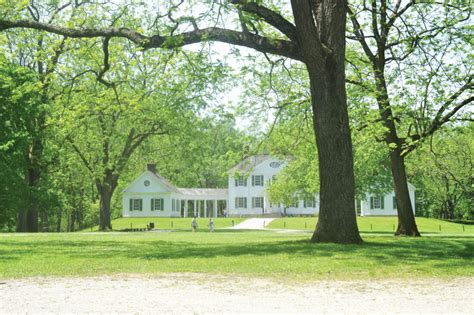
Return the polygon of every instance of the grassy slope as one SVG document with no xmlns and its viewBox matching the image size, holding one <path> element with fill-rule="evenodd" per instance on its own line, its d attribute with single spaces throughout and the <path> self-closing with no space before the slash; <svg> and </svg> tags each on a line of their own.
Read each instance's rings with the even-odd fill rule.
<svg viewBox="0 0 474 315">
<path fill-rule="evenodd" d="M 227 231 L 214 233 L 166 232 L 108 233 L 12 234 L 0 234 L 0 279 L 34 276 L 79 276 L 130 273 L 153 274 L 164 272 L 195 272 L 236 274 L 252 276 L 266 276 L 281 280 L 398 278 L 474 276 L 474 237 L 441 236 L 417 238 L 399 238 L 383 236 L 365 236 L 363 245 L 312 244 L 307 241 L 311 233 L 295 234 L 268 232 L 249 232 Z"/>
<path fill-rule="evenodd" d="M 134 228 L 145 228 L 151 222 L 155 222 L 155 229 L 166 230 L 172 229 L 175 230 L 191 230 L 191 224 L 192 218 L 168 218 L 147 217 L 143 218 L 119 218 L 112 221 L 112 228 L 115 230 L 120 230 Z M 238 218 L 214 218 L 214 227 L 217 229 L 232 226 L 232 220 L 236 225 L 244 219 Z M 209 229 L 209 218 L 197 218 L 198 228 L 202 230 Z M 97 231 L 98 226 L 96 226 L 91 229 Z M 89 228 L 83 230 L 86 232 L 92 230 Z"/>
<path fill-rule="evenodd" d="M 454 223 L 435 219 L 421 218 L 416 218 L 417 225 L 421 233 L 451 234 L 474 235 L 474 225 L 464 225 L 464 232 L 462 224 Z M 364 233 L 393 233 L 397 225 L 397 217 L 357 217 L 359 230 Z M 272 221 L 267 228 L 284 228 L 291 229 L 304 230 L 306 225 L 306 230 L 314 230 L 317 222 L 317 217 L 310 217 L 306 218 L 302 217 L 293 217 L 289 218 L 283 218 Z M 441 233 L 439 228 L 441 224 Z"/>
</svg>

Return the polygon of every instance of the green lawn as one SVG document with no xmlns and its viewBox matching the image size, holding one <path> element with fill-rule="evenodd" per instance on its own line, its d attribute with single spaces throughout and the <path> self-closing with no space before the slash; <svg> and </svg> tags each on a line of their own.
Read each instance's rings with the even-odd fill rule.
<svg viewBox="0 0 474 315">
<path fill-rule="evenodd" d="M 0 279 L 36 276 L 92 276 L 130 273 L 151 275 L 166 272 L 191 272 L 229 274 L 270 277 L 283 280 L 338 279 L 410 278 L 474 276 L 474 236 L 434 236 L 418 238 L 401 238 L 389 236 L 365 236 L 363 245 L 312 244 L 308 242 L 311 233 L 290 234 L 267 231 L 256 232 L 222 231 L 214 233 L 167 232 L 105 233 L 82 233 L 0 234 Z"/>
<path fill-rule="evenodd" d="M 416 218 L 417 225 L 420 233 L 449 234 L 474 235 L 474 225 L 466 225 L 428 218 L 420 218 Z M 392 234 L 397 226 L 397 217 L 357 217 L 358 225 L 360 232 L 365 233 L 381 233 Z M 272 221 L 267 227 L 278 229 L 284 228 L 302 230 L 314 230 L 317 222 L 317 217 L 291 217 L 287 218 L 282 218 Z"/>
<path fill-rule="evenodd" d="M 133 228 L 135 229 L 139 228 L 144 229 L 150 222 L 154 222 L 155 226 L 155 229 L 164 230 L 191 230 L 191 224 L 192 218 L 167 218 L 147 217 L 142 218 L 119 218 L 111 221 L 113 230 L 121 230 Z M 238 218 L 214 218 L 214 226 L 216 229 L 228 227 L 232 227 L 232 221 L 236 225 L 244 219 Z M 209 218 L 197 218 L 198 230 L 209 230 Z M 98 226 L 94 226 L 92 230 L 98 231 Z M 91 227 L 87 229 L 84 229 L 84 232 L 91 231 Z"/>
</svg>

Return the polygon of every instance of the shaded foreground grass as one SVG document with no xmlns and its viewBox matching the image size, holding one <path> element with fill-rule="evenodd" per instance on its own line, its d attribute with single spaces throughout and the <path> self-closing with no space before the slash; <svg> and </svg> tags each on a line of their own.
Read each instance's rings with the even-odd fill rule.
<svg viewBox="0 0 474 315">
<path fill-rule="evenodd" d="M 250 232 L 228 231 L 216 233 L 162 232 L 87 234 L 83 233 L 35 234 L 0 234 L 0 278 L 16 278 L 32 276 L 91 276 L 129 273 L 152 274 L 167 272 L 192 272 L 266 276 L 281 280 L 308 279 L 348 279 L 450 277 L 474 275 L 474 237 L 443 237 L 405 238 L 366 236 L 363 245 L 311 244 L 308 240 L 309 236 L 304 234 L 288 234 L 269 232 Z"/>
<path fill-rule="evenodd" d="M 148 217 L 142 218 L 120 218 L 116 219 L 111 222 L 113 230 L 121 230 L 134 228 L 143 229 L 152 221 L 155 225 L 155 229 L 164 230 L 191 230 L 191 224 L 192 218 L 170 218 Z M 214 226 L 216 229 L 220 228 L 231 227 L 232 223 L 237 224 L 244 220 L 241 218 L 213 218 L 214 222 Z M 209 218 L 197 218 L 198 230 L 209 230 Z M 97 231 L 99 226 L 96 226 L 91 228 L 85 229 L 82 231 Z"/>
<path fill-rule="evenodd" d="M 417 217 L 416 222 L 420 233 L 439 234 L 457 234 L 470 236 L 474 236 L 474 225 L 466 225 L 429 218 Z M 393 234 L 397 225 L 397 217 L 391 217 L 357 217 L 357 221 L 360 233 L 380 233 Z M 288 229 L 305 230 L 314 230 L 317 222 L 318 217 L 289 217 L 273 220 L 268 226 L 268 228 L 280 229 L 284 228 Z"/>
</svg>

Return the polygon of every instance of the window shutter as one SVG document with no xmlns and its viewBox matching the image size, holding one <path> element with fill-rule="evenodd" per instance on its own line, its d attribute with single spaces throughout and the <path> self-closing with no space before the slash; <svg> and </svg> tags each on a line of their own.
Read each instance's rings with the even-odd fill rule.
<svg viewBox="0 0 474 315">
<path fill-rule="evenodd" d="M 164 199 L 162 198 L 159 200 L 161 201 L 161 205 L 160 210 L 163 211 L 164 211 Z"/>
<path fill-rule="evenodd" d="M 374 209 L 374 197 L 370 197 L 370 209 Z"/>
<path fill-rule="evenodd" d="M 245 196 L 244 201 L 244 208 L 247 208 L 247 199 Z"/>
<path fill-rule="evenodd" d="M 384 196 L 380 196 L 381 200 L 381 209 L 384 209 Z"/>
<path fill-rule="evenodd" d="M 235 201 L 235 208 L 238 208 L 238 199 L 236 196 Z"/>
<path fill-rule="evenodd" d="M 143 203 L 142 205 L 143 200 L 142 199 L 138 199 L 140 200 L 139 205 L 140 203 L 140 211 L 144 210 L 143 209 Z"/>
<path fill-rule="evenodd" d="M 237 187 L 239 183 L 237 178 L 236 180 L 235 178 L 235 186 Z"/>
<path fill-rule="evenodd" d="M 130 199 L 129 202 L 129 211 L 133 211 L 133 199 Z"/>
</svg>

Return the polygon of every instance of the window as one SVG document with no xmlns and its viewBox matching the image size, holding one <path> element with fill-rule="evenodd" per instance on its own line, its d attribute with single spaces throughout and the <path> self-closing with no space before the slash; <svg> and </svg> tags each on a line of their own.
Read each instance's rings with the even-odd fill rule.
<svg viewBox="0 0 474 315">
<path fill-rule="evenodd" d="M 247 186 L 247 179 L 243 176 L 239 176 L 239 177 L 235 179 L 235 184 L 236 188 L 238 186 Z"/>
<path fill-rule="evenodd" d="M 370 197 L 370 209 L 384 209 L 384 200 L 383 196 L 374 196 Z"/>
<path fill-rule="evenodd" d="M 313 199 L 305 199 L 304 202 L 304 207 L 307 208 L 312 208 L 316 207 L 316 202 L 315 198 L 311 198 Z"/>
<path fill-rule="evenodd" d="M 393 201 L 393 209 L 397 209 L 396 197 L 394 195 L 393 199 L 392 203 Z"/>
<path fill-rule="evenodd" d="M 252 197 L 252 208 L 262 208 L 263 210 L 264 204 L 264 198 L 262 197 Z"/>
<path fill-rule="evenodd" d="M 175 210 L 175 204 L 176 200 L 174 199 L 172 199 L 172 212 L 176 211 Z"/>
<path fill-rule="evenodd" d="M 129 206 L 130 211 L 142 211 L 142 199 L 130 199 L 130 208 Z"/>
<path fill-rule="evenodd" d="M 151 211 L 164 211 L 164 199 L 162 198 L 158 199 L 151 199 Z"/>
<path fill-rule="evenodd" d="M 235 200 L 235 208 L 247 208 L 247 198 L 243 197 L 236 197 Z"/>
<path fill-rule="evenodd" d="M 295 201 L 293 201 L 289 206 L 289 208 L 299 208 L 299 201 L 297 200 Z"/>
<path fill-rule="evenodd" d="M 263 186 L 264 184 L 264 176 L 262 175 L 253 175 L 252 178 L 252 186 Z"/>
</svg>

